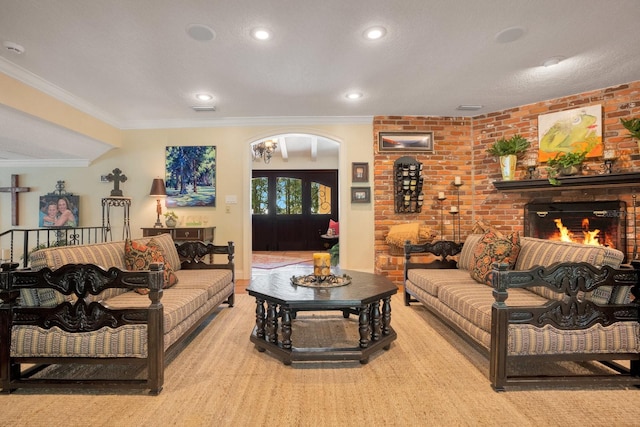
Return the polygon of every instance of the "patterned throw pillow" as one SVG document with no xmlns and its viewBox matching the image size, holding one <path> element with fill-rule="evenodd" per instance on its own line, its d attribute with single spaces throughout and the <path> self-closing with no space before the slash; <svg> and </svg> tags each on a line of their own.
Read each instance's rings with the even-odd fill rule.
<svg viewBox="0 0 640 427">
<path fill-rule="evenodd" d="M 135 241 L 125 240 L 125 264 L 127 269 L 135 271 L 148 270 L 151 263 L 164 263 L 164 281 L 163 288 L 168 288 L 176 284 L 178 280 L 176 275 L 169 263 L 166 262 L 162 251 L 153 238 L 146 245 Z M 136 291 L 142 294 L 148 294 L 148 289 L 137 289 Z"/>
<path fill-rule="evenodd" d="M 508 263 L 510 269 L 513 269 L 518 255 L 520 251 L 520 238 L 519 233 L 513 233 L 506 235 L 498 235 L 495 231 L 489 230 L 484 235 L 475 247 L 474 254 L 474 266 L 470 273 L 471 277 L 480 283 L 491 285 L 492 273 L 492 264 L 495 262 Z"/>
</svg>

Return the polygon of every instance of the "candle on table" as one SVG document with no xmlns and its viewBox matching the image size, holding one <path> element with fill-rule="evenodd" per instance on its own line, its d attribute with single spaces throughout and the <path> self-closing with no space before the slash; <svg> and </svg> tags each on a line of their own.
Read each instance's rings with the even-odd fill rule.
<svg viewBox="0 0 640 427">
<path fill-rule="evenodd" d="M 313 253 L 314 276 L 330 276 L 330 253 Z"/>
<path fill-rule="evenodd" d="M 454 180 L 454 184 L 457 185 L 461 185 L 461 177 L 459 176 L 455 176 Z"/>
</svg>

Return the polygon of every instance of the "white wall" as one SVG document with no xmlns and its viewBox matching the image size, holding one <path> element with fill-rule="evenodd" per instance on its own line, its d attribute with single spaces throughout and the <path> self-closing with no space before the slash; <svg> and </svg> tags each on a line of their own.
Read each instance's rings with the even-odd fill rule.
<svg viewBox="0 0 640 427">
<path fill-rule="evenodd" d="M 20 175 L 20 185 L 30 187 L 31 192 L 19 194 L 20 214 L 18 228 L 36 228 L 38 224 L 38 204 L 40 196 L 54 191 L 57 180 L 65 180 L 67 192 L 80 196 L 80 226 L 101 226 L 102 211 L 101 198 L 109 196 L 113 184 L 100 182 L 100 177 L 119 167 L 128 178 L 121 186 L 125 197 L 132 197 L 131 216 L 131 230 L 133 238 L 141 236 L 141 227 L 152 227 L 156 219 L 155 200 L 148 196 L 152 178 L 164 176 L 164 147 L 170 145 L 217 145 L 218 166 L 217 173 L 217 207 L 174 209 L 179 216 L 194 215 L 206 215 L 210 217 L 209 224 L 216 226 L 216 244 L 223 244 L 230 239 L 236 243 L 236 268 L 239 278 L 250 278 L 251 226 L 249 196 L 252 161 L 249 146 L 251 142 L 273 135 L 291 132 L 313 134 L 327 137 L 340 143 L 339 171 L 340 187 L 341 257 L 340 264 L 342 268 L 373 272 L 374 266 L 374 215 L 373 204 L 350 204 L 351 162 L 367 162 L 373 166 L 373 129 L 371 123 L 363 124 L 312 125 L 306 126 L 258 126 L 181 129 L 125 130 L 122 148 L 113 149 L 86 168 L 62 168 L 0 167 L 0 187 L 10 186 L 11 173 Z M 0 192 L 0 231 L 11 229 L 10 194 Z M 120 239 L 122 235 L 119 212 L 114 210 L 112 215 L 113 239 Z M 237 196 L 238 204 L 229 205 L 230 212 L 226 213 L 225 197 L 231 195 Z M 373 184 L 373 171 L 371 167 L 369 180 Z M 0 246 L 5 247 L 9 244 L 2 239 Z"/>
</svg>

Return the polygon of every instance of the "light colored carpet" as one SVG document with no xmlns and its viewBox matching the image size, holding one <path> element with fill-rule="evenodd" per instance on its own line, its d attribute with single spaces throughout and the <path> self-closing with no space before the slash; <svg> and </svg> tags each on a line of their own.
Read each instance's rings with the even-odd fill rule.
<svg viewBox="0 0 640 427">
<path fill-rule="evenodd" d="M 159 396 L 149 396 L 140 392 L 44 390 L 20 390 L 10 395 L 0 395 L 0 426 L 86 426 L 328 426 L 358 425 L 513 426 L 630 426 L 639 424 L 636 411 L 640 390 L 616 388 L 594 389 L 523 389 L 497 393 L 492 390 L 487 377 L 488 361 L 419 305 L 404 307 L 399 296 L 394 296 L 392 303 L 392 323 L 398 335 L 389 351 L 377 353 L 366 366 L 355 362 L 304 362 L 286 366 L 267 353 L 259 353 L 248 340 L 255 320 L 255 304 L 252 297 L 237 294 L 237 305 L 231 309 L 224 307 L 185 347 L 167 366 L 164 390 Z M 333 330 L 341 341 L 351 339 L 353 321 L 339 321 L 340 314 L 328 312 L 306 319 L 311 313 L 301 313 L 300 319 L 305 319 L 294 332 L 293 339 L 321 316 L 334 316 L 326 330 Z M 342 333 L 337 323 L 342 322 Z"/>
<path fill-rule="evenodd" d="M 305 259 L 305 257 L 293 257 L 282 255 L 276 253 L 272 254 L 255 254 L 255 252 L 252 256 L 252 268 L 265 269 L 273 269 L 296 264 L 308 262 L 312 262 L 312 258 Z"/>
</svg>

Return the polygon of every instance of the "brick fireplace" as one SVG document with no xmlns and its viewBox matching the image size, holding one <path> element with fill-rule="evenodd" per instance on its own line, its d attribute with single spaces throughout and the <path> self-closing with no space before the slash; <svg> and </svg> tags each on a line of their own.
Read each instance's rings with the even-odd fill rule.
<svg viewBox="0 0 640 427">
<path fill-rule="evenodd" d="M 626 226 L 627 214 L 626 202 L 618 200 L 616 201 L 563 202 L 539 203 L 529 203 L 525 205 L 524 214 L 524 235 L 544 239 L 570 241 L 581 243 L 611 247 L 620 250 L 626 254 L 627 242 Z"/>
</svg>

